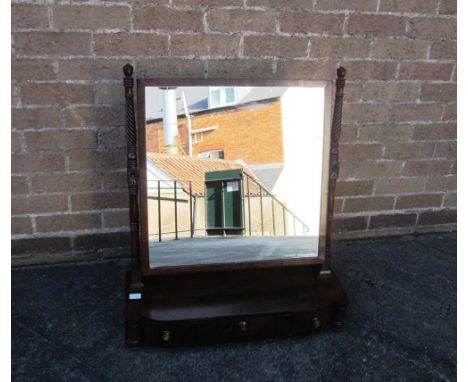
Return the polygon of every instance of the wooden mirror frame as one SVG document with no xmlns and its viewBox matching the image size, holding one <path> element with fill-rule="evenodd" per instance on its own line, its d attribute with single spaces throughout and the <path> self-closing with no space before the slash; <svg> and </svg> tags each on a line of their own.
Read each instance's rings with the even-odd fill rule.
<svg viewBox="0 0 468 382">
<path fill-rule="evenodd" d="M 330 124 L 332 91 L 331 81 L 314 81 L 264 80 L 192 79 L 137 79 L 138 121 L 138 136 L 135 116 L 134 93 L 133 67 L 128 64 L 123 67 L 126 104 L 127 126 L 127 176 L 129 195 L 130 237 L 131 258 L 134 269 L 140 270 L 143 276 L 183 273 L 262 268 L 304 265 L 322 265 L 322 272 L 329 272 L 331 231 L 336 183 L 339 171 L 339 140 L 341 132 L 343 97 L 346 70 L 342 67 L 337 69 L 335 97 L 331 127 L 327 129 Z M 238 263 L 199 264 L 151 268 L 149 260 L 149 254 L 146 188 L 146 129 L 145 106 L 145 87 L 150 86 L 160 87 L 165 86 L 312 86 L 318 84 L 325 85 L 325 102 L 323 147 L 328 149 L 323 152 L 321 188 L 322 192 L 320 217 L 319 248 L 318 257 L 257 261 Z"/>
</svg>

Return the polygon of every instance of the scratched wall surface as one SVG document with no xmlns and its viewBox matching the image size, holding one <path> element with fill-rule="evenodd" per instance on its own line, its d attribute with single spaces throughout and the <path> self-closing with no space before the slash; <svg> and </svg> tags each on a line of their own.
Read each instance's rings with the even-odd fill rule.
<svg viewBox="0 0 468 382">
<path fill-rule="evenodd" d="M 128 221 L 125 161 L 125 117 L 121 67 L 128 62 L 134 65 L 137 77 L 169 77 L 333 80 L 338 65 L 346 66 L 348 82 L 345 90 L 344 123 L 340 148 L 341 172 L 337 187 L 334 238 L 366 237 L 416 232 L 451 230 L 456 229 L 456 0 L 215 0 L 91 1 L 12 1 L 12 261 L 13 265 L 87 259 L 128 255 Z"/>
</svg>

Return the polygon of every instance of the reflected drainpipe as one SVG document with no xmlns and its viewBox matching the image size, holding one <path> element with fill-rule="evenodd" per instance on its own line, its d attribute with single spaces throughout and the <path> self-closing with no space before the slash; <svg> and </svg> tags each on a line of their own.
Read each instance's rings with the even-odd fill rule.
<svg viewBox="0 0 468 382">
<path fill-rule="evenodd" d="M 170 154 L 178 154 L 178 133 L 177 116 L 176 95 L 175 88 L 161 88 L 163 97 L 163 132 L 164 152 Z"/>
</svg>

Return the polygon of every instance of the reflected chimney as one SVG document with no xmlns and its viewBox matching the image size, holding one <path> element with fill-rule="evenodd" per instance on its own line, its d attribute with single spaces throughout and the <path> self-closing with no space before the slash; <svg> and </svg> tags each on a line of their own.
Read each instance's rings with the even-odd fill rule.
<svg viewBox="0 0 468 382">
<path fill-rule="evenodd" d="M 178 154 L 178 133 L 177 116 L 176 95 L 175 88 L 161 88 L 163 97 L 163 132 L 164 152 L 170 154 Z"/>
</svg>

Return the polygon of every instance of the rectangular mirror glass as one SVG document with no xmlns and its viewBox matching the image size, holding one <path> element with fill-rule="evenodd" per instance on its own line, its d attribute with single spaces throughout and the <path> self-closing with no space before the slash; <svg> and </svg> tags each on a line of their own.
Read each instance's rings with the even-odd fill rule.
<svg viewBox="0 0 468 382">
<path fill-rule="evenodd" d="M 323 243 L 326 215 L 326 194 L 328 183 L 328 157 L 330 118 L 330 97 L 329 84 L 324 82 L 288 85 L 261 86 L 230 83 L 206 83 L 202 85 L 168 84 L 161 83 L 139 84 L 139 95 L 144 99 L 144 123 L 140 122 L 145 144 L 140 146 L 140 180 L 142 220 L 142 257 L 149 269 L 222 264 L 239 265 L 267 261 L 279 261 L 320 259 Z"/>
</svg>

